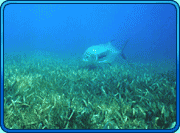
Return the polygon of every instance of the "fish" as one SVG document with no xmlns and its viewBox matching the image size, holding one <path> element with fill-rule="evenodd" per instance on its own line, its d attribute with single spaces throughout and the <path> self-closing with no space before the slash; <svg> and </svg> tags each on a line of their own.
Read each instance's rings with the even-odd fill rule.
<svg viewBox="0 0 180 133">
<path fill-rule="evenodd" d="M 90 47 L 84 52 L 83 57 L 83 61 L 86 62 L 93 64 L 102 63 L 107 63 L 109 64 L 113 62 L 118 55 L 121 55 L 122 58 L 126 60 L 126 58 L 123 52 L 126 45 L 128 41 L 127 40 L 125 44 L 121 49 L 121 50 L 118 49 L 112 45 L 112 42 L 116 40 L 113 40 L 109 42 L 104 44 L 94 45 Z"/>
</svg>

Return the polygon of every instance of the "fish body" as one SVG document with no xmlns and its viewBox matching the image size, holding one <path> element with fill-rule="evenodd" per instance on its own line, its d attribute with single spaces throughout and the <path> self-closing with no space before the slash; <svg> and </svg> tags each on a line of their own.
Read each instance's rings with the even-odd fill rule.
<svg viewBox="0 0 180 133">
<path fill-rule="evenodd" d="M 88 48 L 85 52 L 83 56 L 83 61 L 91 63 L 110 63 L 115 59 L 117 55 L 121 54 L 123 55 L 122 51 L 118 50 L 111 44 L 112 42 L 112 41 L 105 44 L 101 44 L 92 46 Z"/>
</svg>

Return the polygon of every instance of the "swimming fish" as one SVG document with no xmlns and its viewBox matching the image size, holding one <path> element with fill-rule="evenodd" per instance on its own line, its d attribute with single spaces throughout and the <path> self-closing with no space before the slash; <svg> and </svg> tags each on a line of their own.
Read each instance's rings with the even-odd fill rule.
<svg viewBox="0 0 180 133">
<path fill-rule="evenodd" d="M 127 41 L 124 46 L 124 48 L 123 46 L 121 50 L 116 49 L 112 44 L 112 43 L 114 40 L 111 41 L 105 44 L 101 44 L 92 46 L 88 48 L 85 52 L 83 56 L 83 61 L 91 63 L 110 63 L 119 55 L 121 55 L 123 59 L 126 59 L 125 55 L 124 57 L 123 51 L 127 43 Z"/>
</svg>

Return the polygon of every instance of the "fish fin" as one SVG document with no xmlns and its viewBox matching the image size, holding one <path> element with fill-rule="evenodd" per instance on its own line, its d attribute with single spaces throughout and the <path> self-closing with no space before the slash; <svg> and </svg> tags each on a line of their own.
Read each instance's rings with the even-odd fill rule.
<svg viewBox="0 0 180 133">
<path fill-rule="evenodd" d="M 122 54 L 124 50 L 124 49 L 126 46 L 129 40 L 129 38 L 125 43 L 122 49 Z"/>
<path fill-rule="evenodd" d="M 100 61 L 97 63 L 106 63 L 108 61 L 106 60 L 102 60 L 104 61 Z"/>
<path fill-rule="evenodd" d="M 126 60 L 126 55 L 125 57 L 124 53 L 121 53 L 121 57 L 125 60 Z"/>
<path fill-rule="evenodd" d="M 107 60 L 102 60 L 104 61 L 100 61 L 97 63 L 105 63 L 109 64 L 111 63 Z"/>
</svg>

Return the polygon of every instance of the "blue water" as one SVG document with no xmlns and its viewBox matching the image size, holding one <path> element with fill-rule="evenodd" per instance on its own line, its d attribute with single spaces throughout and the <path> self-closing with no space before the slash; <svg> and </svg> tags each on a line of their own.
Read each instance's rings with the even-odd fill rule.
<svg viewBox="0 0 180 133">
<path fill-rule="evenodd" d="M 120 48 L 128 39 L 129 41 L 124 51 L 127 60 L 132 63 L 138 62 L 143 63 L 153 63 L 165 69 L 175 69 L 176 57 L 176 7 L 170 4 L 10 4 L 5 7 L 4 14 L 4 54 L 30 54 L 36 51 L 46 51 L 55 54 L 60 58 L 81 58 L 86 49 L 91 46 L 109 42 L 114 39 L 118 40 Z"/>
</svg>

